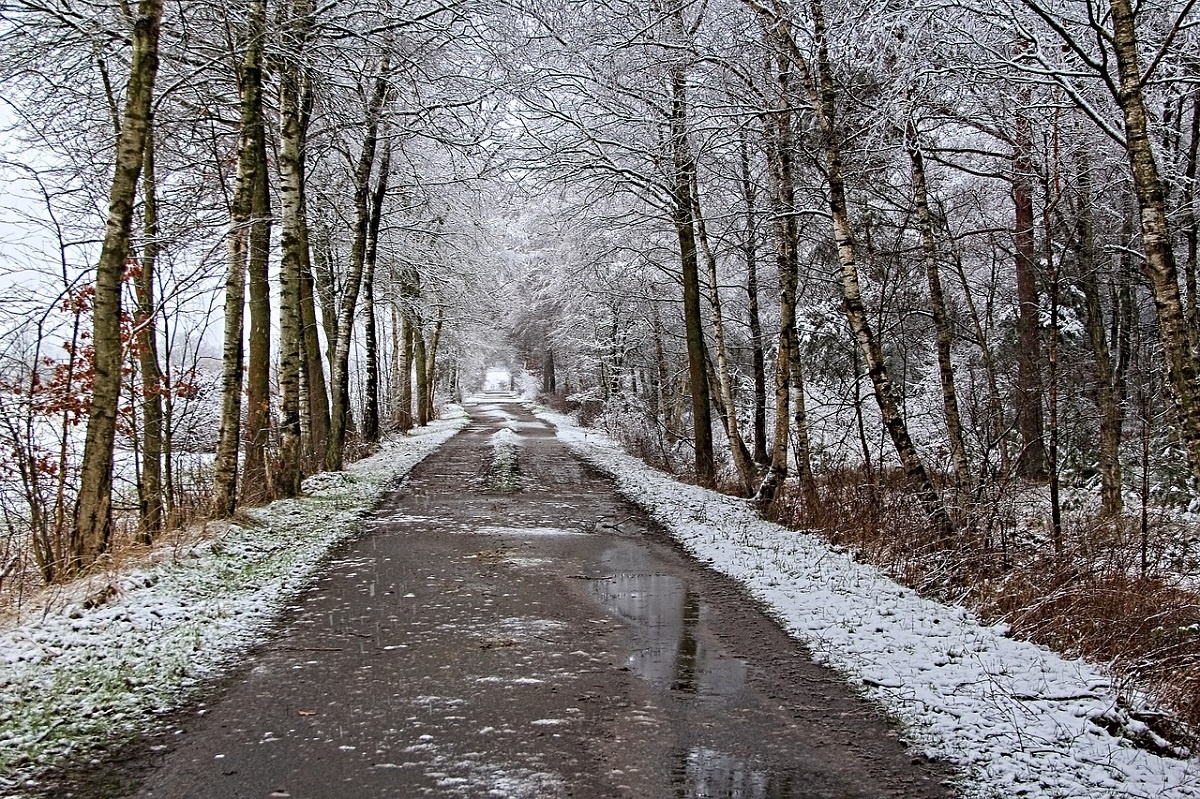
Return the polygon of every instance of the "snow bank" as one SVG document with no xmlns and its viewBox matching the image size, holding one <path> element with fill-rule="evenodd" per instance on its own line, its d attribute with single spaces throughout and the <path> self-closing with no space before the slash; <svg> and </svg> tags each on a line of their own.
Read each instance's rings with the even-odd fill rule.
<svg viewBox="0 0 1200 799">
<path fill-rule="evenodd" d="M 289 598 L 310 581 L 329 549 L 358 531 L 362 517 L 396 481 L 468 422 L 461 413 L 404 437 L 388 441 L 380 453 L 351 465 L 346 472 L 318 474 L 305 481 L 305 496 L 245 512 L 246 523 L 229 525 L 223 533 L 181 550 L 155 564 L 113 576 L 104 604 L 91 608 L 76 603 L 0 633 L 0 789 L 8 796 L 19 796 L 22 789 L 38 787 L 32 776 L 51 764 L 70 758 L 85 766 L 98 745 L 109 744 L 145 728 L 150 717 L 167 713 L 187 700 L 189 692 L 231 667 L 237 656 L 261 638 Z"/>
<path fill-rule="evenodd" d="M 538 414 L 559 427 L 559 438 L 591 463 L 614 476 L 622 493 L 645 509 L 695 557 L 739 581 L 768 606 L 787 631 L 807 644 L 816 659 L 838 669 L 905 724 L 911 738 L 931 757 L 957 764 L 965 774 L 964 791 L 971 797 L 1142 797 L 1146 799 L 1200 797 L 1200 762 L 1165 758 L 1133 746 L 1124 735 L 1146 734 L 1119 709 L 1111 678 L 1094 665 L 1065 659 L 1040 646 L 1007 638 L 1003 626 L 985 626 L 966 610 L 924 599 L 816 536 L 795 532 L 760 519 L 748 502 L 678 482 L 624 453 L 615 442 L 556 413 Z"/>
</svg>

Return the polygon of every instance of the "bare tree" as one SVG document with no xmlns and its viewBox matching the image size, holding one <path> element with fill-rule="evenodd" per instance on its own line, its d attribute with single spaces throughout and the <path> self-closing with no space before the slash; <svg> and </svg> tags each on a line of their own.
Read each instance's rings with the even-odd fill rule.
<svg viewBox="0 0 1200 799">
<path fill-rule="evenodd" d="M 841 135 L 836 122 L 838 94 L 828 49 L 826 24 L 822 0 L 813 0 L 809 9 L 816 54 L 811 60 L 798 45 L 787 9 L 777 0 L 769 8 L 753 0 L 743 1 L 767 20 L 777 45 L 785 50 L 801 76 L 801 87 L 818 127 L 824 157 L 829 206 L 840 265 L 840 281 L 844 310 L 852 332 L 865 360 L 881 415 L 907 475 L 923 504 L 931 525 L 944 539 L 953 536 L 954 525 L 946 510 L 939 492 L 909 434 L 883 354 L 882 346 L 865 312 L 860 286 L 855 234 L 850 219 L 844 179 Z"/>
<path fill-rule="evenodd" d="M 241 110 L 237 176 L 232 203 L 225 299 L 224 343 L 222 365 L 222 410 L 214 473 L 212 512 L 218 518 L 233 514 L 238 499 L 239 453 L 242 402 L 245 286 L 247 265 L 253 254 L 252 230 L 255 222 L 256 199 L 265 179 L 265 123 L 263 115 L 262 79 L 265 20 L 265 0 L 250 0 L 244 55 L 239 68 L 240 106 Z"/>
<path fill-rule="evenodd" d="M 124 108 L 116 148 L 116 167 L 111 186 L 106 231 L 96 272 L 93 340 L 95 348 L 95 378 L 70 542 L 71 560 L 65 574 L 76 574 L 90 567 L 109 547 L 112 528 L 112 490 L 113 454 L 121 380 L 122 348 L 120 328 L 122 284 L 130 245 L 130 232 L 139 176 L 143 167 L 145 146 L 150 124 L 152 97 L 158 66 L 158 43 L 163 10 L 162 0 L 141 0 L 133 26 L 133 52 Z"/>
<path fill-rule="evenodd" d="M 349 267 L 337 320 L 336 335 L 331 370 L 331 427 L 325 455 L 325 468 L 332 471 L 342 470 L 350 403 L 349 380 L 349 362 L 352 332 L 365 264 L 370 218 L 371 175 L 375 164 L 380 128 L 389 91 L 390 51 L 385 50 L 376 70 L 366 115 L 361 149 L 353 175 L 354 207 L 355 217 Z"/>
</svg>

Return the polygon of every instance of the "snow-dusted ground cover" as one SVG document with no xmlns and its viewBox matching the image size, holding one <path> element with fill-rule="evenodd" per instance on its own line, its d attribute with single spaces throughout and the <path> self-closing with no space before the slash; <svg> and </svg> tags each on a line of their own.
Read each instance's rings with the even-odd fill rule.
<svg viewBox="0 0 1200 799">
<path fill-rule="evenodd" d="M 48 604 L 42 613 L 0 631 L 0 793 L 15 797 L 37 786 L 32 777 L 50 764 L 69 760 L 86 766 L 98 745 L 115 742 L 145 729 L 153 718 L 185 703 L 195 689 L 217 677 L 262 636 L 292 595 L 309 582 L 331 548 L 358 531 L 362 517 L 397 480 L 467 423 L 460 411 L 410 436 L 391 440 L 375 455 L 351 465 L 346 472 L 320 474 L 306 480 L 304 497 L 245 512 L 245 519 L 183 548 L 160 550 L 141 567 L 99 577 L 70 587 L 74 602 Z M 100 592 L 106 599 L 96 607 L 85 599 Z"/>
<path fill-rule="evenodd" d="M 748 502 L 678 482 L 624 453 L 616 443 L 597 431 L 579 428 L 569 417 L 543 411 L 539 414 L 559 427 L 559 437 L 584 458 L 614 476 L 622 493 L 646 509 L 691 554 L 744 584 L 815 657 L 842 672 L 904 723 L 913 741 L 933 757 L 951 762 L 963 769 L 966 794 L 973 797 L 1135 797 L 1171 799 L 1200 796 L 1200 761 L 1164 758 L 1132 745 L 1128 737 L 1150 734 L 1121 710 L 1111 678 L 1098 666 L 1065 659 L 1042 647 L 1008 638 L 1002 626 L 985 626 L 966 610 L 925 599 L 814 535 L 792 531 L 760 519 Z"/>
</svg>

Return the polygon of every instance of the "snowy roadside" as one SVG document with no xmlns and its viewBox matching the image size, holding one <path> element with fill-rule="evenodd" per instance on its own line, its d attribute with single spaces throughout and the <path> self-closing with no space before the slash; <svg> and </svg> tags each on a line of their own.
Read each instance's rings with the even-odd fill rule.
<svg viewBox="0 0 1200 799">
<path fill-rule="evenodd" d="M 1111 678 L 1094 665 L 1065 659 L 1040 646 L 1007 638 L 1003 627 L 985 626 L 964 609 L 926 600 L 819 538 L 760 520 L 748 502 L 676 481 L 631 456 L 601 432 L 580 428 L 568 417 L 538 409 L 538 415 L 559 427 L 558 437 L 580 455 L 615 478 L 622 493 L 649 512 L 691 555 L 737 580 L 766 605 L 790 634 L 806 643 L 816 658 L 840 671 L 903 722 L 913 742 L 931 757 L 958 765 L 965 775 L 964 790 L 969 797 L 1137 797 L 1146 799 L 1200 797 L 1200 761 L 1165 758 L 1134 746 L 1126 737 L 1151 734 L 1119 708 Z"/>
<path fill-rule="evenodd" d="M 459 411 L 407 437 L 387 441 L 379 453 L 351 465 L 346 472 L 319 474 L 305 481 L 305 496 L 245 512 L 250 524 L 235 524 L 158 562 L 110 576 L 116 594 L 97 607 L 85 608 L 81 600 L 0 633 L 0 792 L 10 798 L 38 788 L 35 776 L 54 762 L 86 767 L 98 746 L 117 742 L 147 728 L 151 719 L 180 706 L 194 689 L 222 674 L 267 631 L 271 622 L 296 592 L 310 582 L 330 549 L 359 530 L 361 519 L 387 490 L 467 423 L 467 417 Z"/>
</svg>

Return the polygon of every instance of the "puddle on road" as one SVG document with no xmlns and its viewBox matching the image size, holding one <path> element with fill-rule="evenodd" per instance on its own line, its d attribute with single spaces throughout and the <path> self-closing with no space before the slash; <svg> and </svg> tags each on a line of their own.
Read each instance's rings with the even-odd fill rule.
<svg viewBox="0 0 1200 799">
<path fill-rule="evenodd" d="M 746 678 L 745 662 L 713 649 L 700 634 L 706 613 L 705 605 L 681 578 L 666 574 L 644 573 L 617 573 L 590 581 L 593 598 L 624 621 L 632 652 L 629 662 L 630 668 L 655 686 L 679 694 L 701 698 L 732 698 L 742 691 Z"/>
<path fill-rule="evenodd" d="M 518 527 L 496 526 L 485 526 L 472 530 L 474 534 L 505 537 L 532 538 L 568 536 L 582 536 L 587 534 L 582 531 L 556 527 Z"/>
<path fill-rule="evenodd" d="M 747 663 L 720 650 L 713 642 L 708 606 L 683 578 L 655 571 L 656 560 L 648 549 L 632 542 L 619 542 L 604 553 L 599 562 L 613 573 L 591 578 L 589 589 L 593 599 L 620 619 L 631 653 L 628 665 L 639 676 L 677 702 L 682 702 L 711 718 L 728 714 L 735 716 L 755 701 L 747 682 Z M 764 751 L 744 757 L 723 750 L 727 735 L 756 749 L 755 738 L 736 734 L 719 723 L 713 726 L 716 739 L 677 752 L 670 776 L 672 796 L 681 799 L 791 799 L 824 795 L 802 780 L 796 770 L 783 767 Z"/>
<path fill-rule="evenodd" d="M 625 624 L 631 650 L 629 665 L 634 672 L 652 684 L 677 696 L 706 699 L 735 697 L 743 690 L 746 680 L 746 663 L 714 648 L 706 631 L 706 605 L 684 580 L 673 575 L 655 572 L 653 558 L 647 549 L 631 542 L 621 542 L 608 549 L 601 558 L 602 568 L 612 573 L 590 580 L 592 598 L 620 618 Z"/>
<path fill-rule="evenodd" d="M 792 771 L 772 769 L 763 763 L 736 757 L 727 753 L 705 747 L 696 747 L 679 753 L 679 761 L 671 775 L 673 794 L 677 799 L 791 799 L 802 795 L 799 776 Z"/>
</svg>

